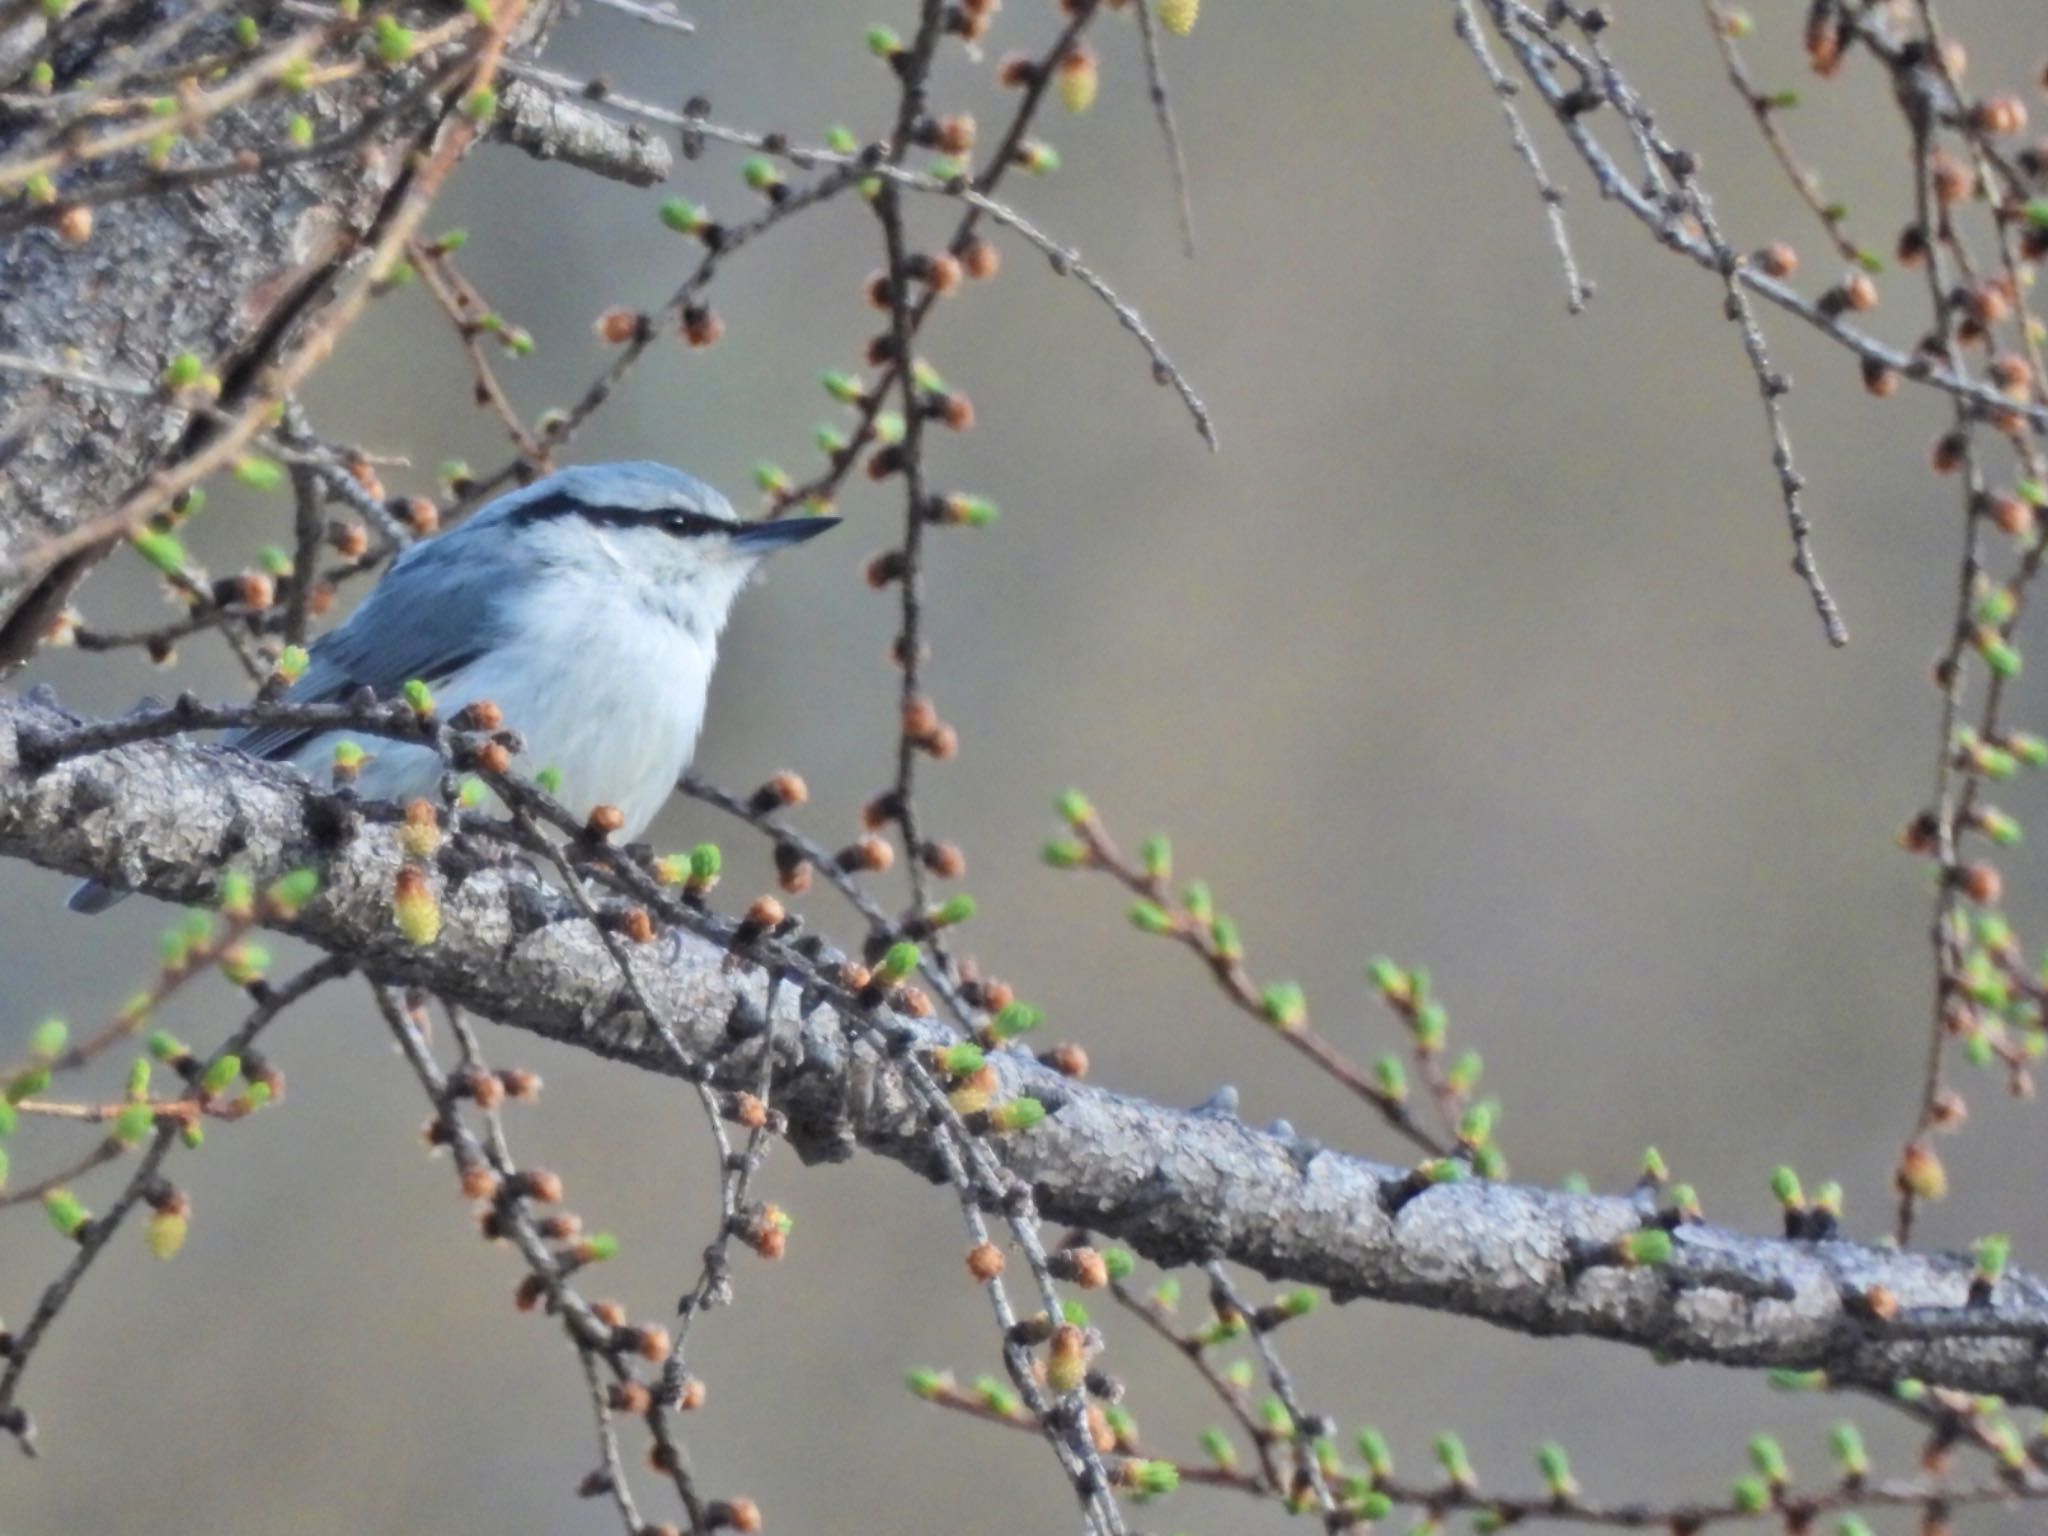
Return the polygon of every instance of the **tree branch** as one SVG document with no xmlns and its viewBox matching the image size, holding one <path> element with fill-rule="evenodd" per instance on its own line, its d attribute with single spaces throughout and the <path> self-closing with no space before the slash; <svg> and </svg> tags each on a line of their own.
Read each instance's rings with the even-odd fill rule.
<svg viewBox="0 0 2048 1536">
<path fill-rule="evenodd" d="M 1004 1160 L 1031 1186 L 1044 1216 L 1112 1235 L 1165 1265 L 1223 1257 L 1273 1277 L 1325 1286 L 1341 1299 L 1367 1297 L 1451 1312 L 1530 1334 L 1598 1336 L 1666 1356 L 1738 1366 L 1823 1370 L 1836 1385 L 1889 1388 L 1906 1377 L 2048 1407 L 2048 1283 L 2009 1273 L 1984 1304 L 1970 1305 L 1972 1261 L 1851 1244 L 1765 1238 L 1696 1223 L 1676 1227 L 1670 1263 L 1634 1268 L 1618 1259 L 1621 1240 L 1660 1219 L 1645 1198 L 1578 1195 L 1470 1180 L 1445 1183 L 1246 1126 L 1232 1116 L 1176 1110 L 1060 1078 L 1022 1051 L 992 1053 L 1006 1097 L 1029 1093 L 1057 1111 L 1035 1129 L 1002 1140 Z M 320 813 L 334 802 L 284 770 L 215 747 L 143 741 L 33 771 L 23 765 L 18 737 L 76 725 L 47 701 L 0 695 L 0 854 L 83 876 L 116 879 L 173 902 L 212 902 L 221 870 L 235 865 L 261 884 L 310 861 L 322 872 L 321 894 L 280 925 L 387 982 L 423 985 L 496 1021 L 671 1076 L 681 1070 L 647 1019 L 628 1003 L 616 963 L 591 923 L 525 865 L 484 862 L 455 837 L 431 877 L 444 919 L 437 943 L 417 948 L 401 935 L 389 898 L 402 857 L 395 829 Z M 845 1158 L 861 1147 L 941 1178 L 921 1104 L 873 1045 L 854 1042 L 830 1006 L 805 1006 L 804 987 L 776 987 L 773 1030 L 760 1030 L 769 979 L 709 940 L 671 930 L 660 943 L 628 947 L 639 989 L 722 1086 L 756 1088 L 771 1049 L 774 1101 L 789 1115 L 789 1140 L 806 1160 Z M 938 1024 L 894 1021 L 934 1045 L 951 1039 Z"/>
</svg>

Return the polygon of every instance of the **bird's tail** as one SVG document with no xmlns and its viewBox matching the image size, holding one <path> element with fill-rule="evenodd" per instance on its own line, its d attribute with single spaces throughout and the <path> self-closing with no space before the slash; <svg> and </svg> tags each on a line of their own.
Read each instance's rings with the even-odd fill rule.
<svg viewBox="0 0 2048 1536">
<path fill-rule="evenodd" d="M 73 912 L 88 915 L 96 915 L 104 912 L 125 899 L 131 893 L 118 890 L 98 881 L 88 881 L 77 887 L 68 898 L 67 906 Z"/>
</svg>

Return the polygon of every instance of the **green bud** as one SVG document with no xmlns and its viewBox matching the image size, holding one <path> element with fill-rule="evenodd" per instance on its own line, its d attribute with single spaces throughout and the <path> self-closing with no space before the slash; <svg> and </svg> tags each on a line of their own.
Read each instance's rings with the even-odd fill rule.
<svg viewBox="0 0 2048 1536">
<path fill-rule="evenodd" d="M 49 1086 L 51 1075 L 47 1065 L 32 1065 L 17 1072 L 8 1082 L 3 1096 L 9 1105 L 17 1105 L 43 1092 Z"/>
<path fill-rule="evenodd" d="M 1476 1147 L 1485 1145 L 1490 1139 L 1493 1127 L 1494 1113 L 1490 1104 L 1482 1103 L 1469 1107 L 1461 1117 L 1459 1129 L 1459 1140 L 1468 1146 Z"/>
<path fill-rule="evenodd" d="M 599 1232 L 583 1240 L 581 1247 L 590 1262 L 606 1262 L 617 1257 L 620 1246 L 619 1240 L 615 1234 L 608 1232 Z"/>
<path fill-rule="evenodd" d="M 464 99 L 461 107 L 465 115 L 473 122 L 485 123 L 495 116 L 499 103 L 497 92 L 488 86 L 473 89 Z"/>
<path fill-rule="evenodd" d="M 561 770 L 552 764 L 539 769 L 535 775 L 535 786 L 550 796 L 559 797 L 563 780 Z"/>
<path fill-rule="evenodd" d="M 186 561 L 186 553 L 180 541 L 172 535 L 150 528 L 137 529 L 130 537 L 130 542 L 148 563 L 167 576 L 175 576 L 182 572 Z"/>
<path fill-rule="evenodd" d="M 1261 1009 L 1267 1021 L 1283 1031 L 1291 1032 L 1299 1029 L 1306 1023 L 1307 1009 L 1305 994 L 1299 985 L 1291 982 L 1268 985 L 1261 993 Z"/>
<path fill-rule="evenodd" d="M 1469 1487 L 1477 1481 L 1462 1440 L 1453 1433 L 1446 1432 L 1436 1436 L 1435 1453 L 1440 1466 L 1452 1482 L 1462 1487 Z"/>
<path fill-rule="evenodd" d="M 1218 915 L 1210 923 L 1210 935 L 1212 946 L 1219 957 L 1228 961 L 1239 961 L 1244 953 L 1240 934 L 1235 921 L 1227 916 Z"/>
<path fill-rule="evenodd" d="M 1555 1498 L 1567 1500 L 1577 1493 L 1577 1485 L 1572 1475 L 1567 1454 L 1562 1446 L 1552 1442 L 1539 1447 L 1536 1458 L 1537 1466 L 1548 1490 Z"/>
<path fill-rule="evenodd" d="M 89 1220 L 89 1213 L 76 1196 L 64 1189 L 56 1189 L 45 1194 L 43 1203 L 51 1223 L 59 1233 L 66 1237 L 76 1238 Z"/>
<path fill-rule="evenodd" d="M 1135 1492 L 1141 1498 L 1162 1496 L 1174 1492 L 1179 1487 L 1179 1470 L 1172 1462 L 1161 1460 L 1146 1460 L 1127 1463 L 1128 1473 Z"/>
<path fill-rule="evenodd" d="M 233 33 L 236 43 L 245 48 L 254 49 L 260 42 L 260 26 L 253 16 L 243 15 L 237 17 L 233 26 Z"/>
<path fill-rule="evenodd" d="M 1069 1299 L 1062 1302 L 1060 1309 L 1064 1322 L 1076 1327 L 1085 1328 L 1090 1325 L 1090 1318 L 1085 1305 L 1078 1301 Z"/>
<path fill-rule="evenodd" d="M 1626 1235 L 1619 1244 L 1624 1264 L 1634 1267 L 1652 1267 L 1669 1263 L 1673 1255 L 1674 1243 L 1671 1234 L 1660 1228 L 1648 1228 Z"/>
<path fill-rule="evenodd" d="M 1007 1041 L 1038 1028 L 1043 1021 L 1042 1011 L 1033 1006 L 1019 1001 L 1011 1001 L 990 1020 L 990 1027 L 997 1039 Z"/>
<path fill-rule="evenodd" d="M 154 1112 L 147 1104 L 131 1103 L 123 1107 L 114 1121 L 113 1137 L 124 1145 L 133 1146 L 148 1136 L 154 1127 Z"/>
<path fill-rule="evenodd" d="M 1866 1449 L 1858 1426 L 1852 1422 L 1844 1421 L 1834 1426 L 1830 1433 L 1830 1449 L 1846 1475 L 1853 1477 L 1863 1477 L 1868 1471 L 1869 1465 Z"/>
<path fill-rule="evenodd" d="M 821 383 L 828 394 L 840 404 L 852 406 L 863 404 L 866 397 L 864 387 L 858 378 L 846 372 L 837 370 L 825 370 L 821 376 Z"/>
<path fill-rule="evenodd" d="M 180 1127 L 180 1138 L 183 1145 L 189 1150 L 198 1150 L 203 1144 L 205 1137 L 204 1125 L 197 1121 L 189 1121 Z"/>
<path fill-rule="evenodd" d="M 977 904 L 973 896 L 962 893 L 954 895 L 931 914 L 931 921 L 938 927 L 952 927 L 970 920 L 976 914 Z"/>
<path fill-rule="evenodd" d="M 1146 839 L 1142 846 L 1141 857 L 1146 874 L 1151 878 L 1162 880 L 1170 878 L 1172 863 L 1171 842 L 1165 835 L 1154 835 Z"/>
<path fill-rule="evenodd" d="M 406 63 L 412 56 L 417 42 L 412 33 L 388 13 L 378 17 L 373 31 L 379 59 L 390 66 Z"/>
<path fill-rule="evenodd" d="M 53 1017 L 43 1020 L 30 1035 L 30 1053 L 40 1059 L 51 1060 L 64 1050 L 69 1035 L 68 1025 L 60 1018 Z"/>
<path fill-rule="evenodd" d="M 1227 1433 L 1220 1428 L 1210 1427 L 1201 1432 L 1200 1442 L 1204 1452 L 1213 1464 L 1226 1471 L 1234 1468 L 1237 1462 L 1237 1453 Z"/>
<path fill-rule="evenodd" d="M 1996 1283 L 2005 1272 L 2010 1254 L 2011 1240 L 2008 1234 L 1992 1234 L 1979 1239 L 1973 1246 L 1977 1276 L 1987 1283 Z"/>
<path fill-rule="evenodd" d="M 204 374 L 204 364 L 197 354 L 189 351 L 178 354 L 166 368 L 163 377 L 165 385 L 172 390 L 181 390 L 196 384 Z"/>
<path fill-rule="evenodd" d="M 1070 789 L 1061 793 L 1054 802 L 1056 813 L 1067 823 L 1078 826 L 1093 819 L 1094 811 L 1089 801 L 1079 790 Z"/>
<path fill-rule="evenodd" d="M 125 1096 L 132 1101 L 140 1101 L 148 1098 L 153 1070 L 152 1062 L 146 1057 L 138 1057 L 131 1061 L 125 1087 Z"/>
<path fill-rule="evenodd" d="M 320 879 L 317 871 L 309 867 L 301 867 L 292 871 L 273 884 L 266 894 L 267 903 L 281 915 L 288 917 L 294 915 L 308 903 L 319 890 Z"/>
<path fill-rule="evenodd" d="M 1101 1251 L 1101 1256 L 1110 1281 L 1121 1283 L 1129 1279 L 1134 1272 L 1136 1261 L 1130 1250 L 1120 1247 L 1111 1247 Z"/>
<path fill-rule="evenodd" d="M 207 1067 L 201 1081 L 202 1090 L 209 1095 L 218 1095 L 233 1083 L 241 1071 L 241 1060 L 238 1055 L 228 1054 L 219 1058 Z"/>
<path fill-rule="evenodd" d="M 899 984 L 916 971 L 922 960 L 921 952 L 916 944 L 906 941 L 898 941 L 887 950 L 875 969 L 875 977 L 889 985 Z"/>
<path fill-rule="evenodd" d="M 1039 1099 L 1027 1096 L 1004 1102 L 991 1112 L 991 1125 L 998 1133 L 1013 1134 L 1028 1131 L 1043 1122 L 1047 1115 L 1046 1107 Z"/>
<path fill-rule="evenodd" d="M 1396 1103 L 1405 1101 L 1408 1091 L 1408 1081 L 1405 1067 L 1399 1058 L 1390 1053 L 1382 1053 L 1374 1062 L 1374 1075 L 1377 1086 L 1384 1097 Z"/>
<path fill-rule="evenodd" d="M 1789 1480 L 1789 1473 L 1782 1449 L 1774 1438 L 1767 1435 L 1757 1435 L 1750 1440 L 1748 1450 L 1750 1461 L 1757 1474 L 1774 1486 L 1784 1486 Z"/>
<path fill-rule="evenodd" d="M 971 1042 L 963 1041 L 947 1047 L 943 1054 L 943 1066 L 946 1073 L 956 1077 L 965 1077 L 979 1071 L 985 1064 L 985 1055 L 979 1046 Z"/>
<path fill-rule="evenodd" d="M 1089 862 L 1090 855 L 1086 845 L 1075 839 L 1062 838 L 1050 840 L 1043 846 L 1042 857 L 1045 863 L 1056 869 L 1070 869 L 1079 867 Z"/>
<path fill-rule="evenodd" d="M 1754 1477 L 1745 1477 L 1737 1480 L 1732 1488 L 1732 1498 L 1737 1509 L 1746 1515 L 1759 1515 L 1769 1509 L 1771 1501 L 1770 1489 L 1762 1479 Z"/>
<path fill-rule="evenodd" d="M 865 40 L 868 50 L 877 57 L 885 59 L 891 58 L 903 51 L 903 44 L 894 30 L 884 25 L 875 25 L 867 29 Z"/>
<path fill-rule="evenodd" d="M 939 1397 L 945 1388 L 945 1379 L 941 1373 L 933 1370 L 920 1368 L 909 1371 L 906 1376 L 906 1384 L 914 1395 L 924 1400 L 929 1401 Z"/>
<path fill-rule="evenodd" d="M 1170 935 L 1176 931 L 1176 923 L 1173 916 L 1155 902 L 1142 898 L 1133 902 L 1128 911 L 1129 921 L 1142 932 L 1154 935 Z"/>
<path fill-rule="evenodd" d="M 826 130 L 825 139 L 826 146 L 834 152 L 843 155 L 851 155 L 859 149 L 859 141 L 850 129 L 841 124 L 834 124 Z"/>
<path fill-rule="evenodd" d="M 414 678 L 406 681 L 402 689 L 402 694 L 407 704 L 421 717 L 429 717 L 435 712 L 435 702 L 431 690 L 424 680 Z"/>
<path fill-rule="evenodd" d="M 742 174 L 746 185 L 753 191 L 766 193 L 781 183 L 781 177 L 774 163 L 765 156 L 752 156 L 743 163 Z"/>
<path fill-rule="evenodd" d="M 1778 1368 L 1767 1373 L 1767 1381 L 1774 1389 L 1782 1391 L 1815 1391 L 1825 1389 L 1828 1384 L 1825 1372 L 1817 1370 L 1801 1371 Z"/>
<path fill-rule="evenodd" d="M 689 857 L 689 878 L 691 886 L 701 889 L 707 889 L 719 879 L 722 867 L 722 853 L 717 845 L 707 842 L 696 845 L 691 851 Z"/>
<path fill-rule="evenodd" d="M 1804 1207 L 1804 1198 L 1802 1188 L 1796 1172 L 1788 1166 L 1782 1165 L 1774 1169 L 1770 1177 L 1770 1187 L 1774 1197 L 1787 1209 L 1795 1209 Z"/>
</svg>

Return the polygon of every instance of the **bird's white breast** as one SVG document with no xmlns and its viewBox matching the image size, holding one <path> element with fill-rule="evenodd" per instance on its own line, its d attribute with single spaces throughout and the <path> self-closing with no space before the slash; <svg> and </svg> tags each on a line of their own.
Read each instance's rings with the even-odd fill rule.
<svg viewBox="0 0 2048 1536">
<path fill-rule="evenodd" d="M 544 601 L 527 600 L 515 619 L 512 638 L 455 676 L 438 693 L 449 713 L 476 699 L 491 699 L 526 742 L 520 768 L 530 776 L 550 768 L 560 776 L 559 800 L 579 817 L 598 804 L 615 805 L 625 816 L 624 837 L 637 836 L 658 812 L 690 758 L 701 728 L 717 640 L 650 611 L 609 583 L 570 594 L 551 587 Z"/>
</svg>

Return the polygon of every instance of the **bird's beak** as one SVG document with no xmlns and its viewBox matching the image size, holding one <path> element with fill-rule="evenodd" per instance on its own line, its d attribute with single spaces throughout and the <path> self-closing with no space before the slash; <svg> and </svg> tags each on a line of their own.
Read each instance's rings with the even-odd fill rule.
<svg viewBox="0 0 2048 1536">
<path fill-rule="evenodd" d="M 777 519 L 746 524 L 731 535 L 731 543 L 734 548 L 752 555 L 761 556 L 809 539 L 837 525 L 842 519 L 833 516 L 795 515 Z"/>
</svg>

